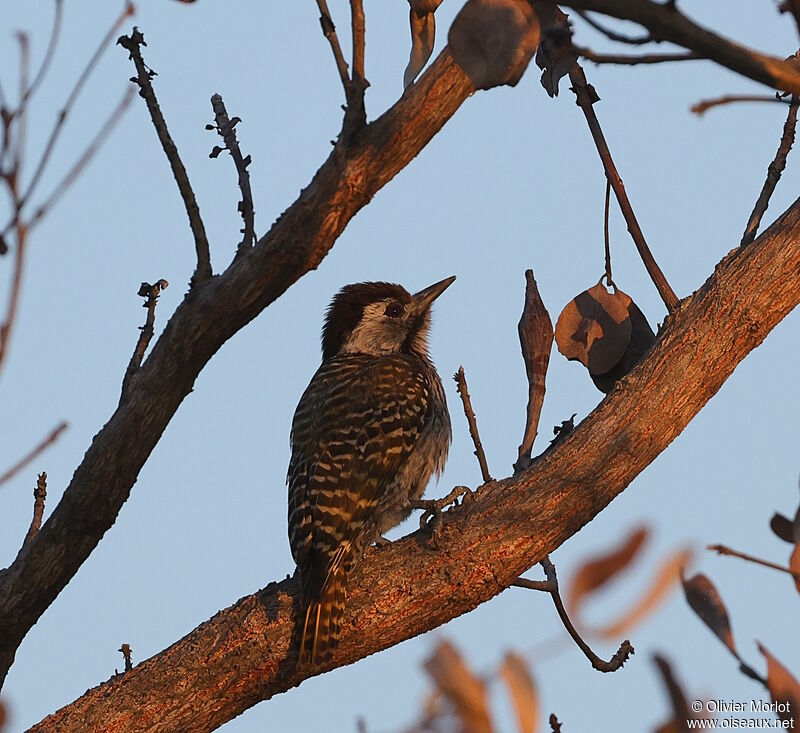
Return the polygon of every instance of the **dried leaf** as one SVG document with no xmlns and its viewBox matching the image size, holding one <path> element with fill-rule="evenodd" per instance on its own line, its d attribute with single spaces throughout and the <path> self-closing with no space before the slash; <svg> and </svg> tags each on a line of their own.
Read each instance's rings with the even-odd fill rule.
<svg viewBox="0 0 800 733">
<path fill-rule="evenodd" d="M 770 520 L 770 527 L 775 535 L 786 542 L 793 544 L 795 543 L 793 522 L 783 515 L 776 512 Z"/>
<path fill-rule="evenodd" d="M 700 618 L 718 637 L 738 659 L 738 654 L 732 632 L 727 610 L 716 588 L 707 576 L 703 574 L 697 574 L 688 580 L 681 578 L 687 601 L 690 606 Z"/>
<path fill-rule="evenodd" d="M 612 390 L 617 381 L 632 370 L 649 350 L 655 341 L 655 335 L 646 318 L 635 302 L 631 301 L 628 308 L 632 329 L 630 340 L 620 361 L 608 372 L 601 374 L 590 374 L 595 386 L 601 391 L 607 394 Z"/>
<path fill-rule="evenodd" d="M 776 707 L 775 711 L 781 721 L 797 720 L 800 715 L 800 684 L 794 676 L 764 647 L 759 643 L 758 648 L 767 661 L 767 680 L 771 698 Z M 794 726 L 793 722 L 788 724 Z"/>
<path fill-rule="evenodd" d="M 800 580 L 797 574 L 800 574 L 800 541 L 798 541 L 790 557 L 789 564 L 789 568 L 795 573 L 794 580 L 798 592 L 800 592 Z"/>
<path fill-rule="evenodd" d="M 538 697 L 535 684 L 528 670 L 525 660 L 510 651 L 506 655 L 500 670 L 500 674 L 508 687 L 513 700 L 517 716 L 520 733 L 532 733 L 536 730 L 539 713 Z"/>
<path fill-rule="evenodd" d="M 573 577 L 567 595 L 567 606 L 570 616 L 577 616 L 577 612 L 585 597 L 603 585 L 629 565 L 644 544 L 649 535 L 649 531 L 646 527 L 642 526 L 633 530 L 620 546 L 608 553 L 594 557 L 584 562 Z"/>
<path fill-rule="evenodd" d="M 409 0 L 410 8 L 420 14 L 425 13 L 434 13 L 443 0 Z"/>
<path fill-rule="evenodd" d="M 623 635 L 654 611 L 665 598 L 675 583 L 679 582 L 681 570 L 691 562 L 694 552 L 689 548 L 685 548 L 668 556 L 661 565 L 657 574 L 652 583 L 636 604 L 620 618 L 615 622 L 597 630 L 592 629 L 592 633 L 602 638 L 611 639 L 616 639 Z"/>
<path fill-rule="evenodd" d="M 486 692 L 483 682 L 473 675 L 464 662 L 455 647 L 447 641 L 443 641 L 438 646 L 431 658 L 426 661 L 424 666 L 445 698 L 449 701 L 462 725 L 462 733 L 492 733 L 492 727 L 487 705 Z"/>
<path fill-rule="evenodd" d="M 663 733 L 667 731 L 674 731 L 680 733 L 688 729 L 687 721 L 695 718 L 690 709 L 681 685 L 677 680 L 668 661 L 660 655 L 655 654 L 653 658 L 658 668 L 670 699 L 674 716 L 672 720 L 658 729 Z"/>
<path fill-rule="evenodd" d="M 536 65 L 543 70 L 541 83 L 551 97 L 558 96 L 558 87 L 560 79 L 568 74 L 577 59 L 572 46 L 571 33 L 568 21 L 568 16 L 555 5 L 545 2 L 534 2 L 533 7 L 539 19 L 541 34 L 541 39 L 536 55 Z"/>
<path fill-rule="evenodd" d="M 421 11 L 414 9 L 413 4 L 409 14 L 412 44 L 409 61 L 404 74 L 404 88 L 409 86 L 424 67 L 431 55 L 435 40 L 435 17 L 433 11 Z"/>
<path fill-rule="evenodd" d="M 486 89 L 505 84 L 515 86 L 526 69 L 538 45 L 540 36 L 538 19 L 528 0 L 468 0 L 451 25 L 448 38 L 451 53 L 456 63 L 467 73 L 476 89 Z"/>
<path fill-rule="evenodd" d="M 632 301 L 629 296 L 621 291 L 608 292 L 601 282 L 581 293 L 566 306 L 558 318 L 555 331 L 555 339 L 559 350 L 567 359 L 581 361 L 589 370 L 590 374 L 597 375 L 607 373 L 620 362 L 631 340 L 632 326 L 629 310 Z"/>
</svg>

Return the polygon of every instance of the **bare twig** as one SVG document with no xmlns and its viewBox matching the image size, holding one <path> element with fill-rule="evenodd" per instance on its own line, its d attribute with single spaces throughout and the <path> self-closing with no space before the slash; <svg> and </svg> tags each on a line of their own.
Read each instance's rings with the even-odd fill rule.
<svg viewBox="0 0 800 733">
<path fill-rule="evenodd" d="M 798 111 L 800 104 L 800 98 L 796 95 L 792 95 L 788 112 L 778 149 L 773 160 L 768 167 L 767 176 L 749 219 L 740 244 L 742 246 L 748 245 L 754 240 L 762 218 L 768 207 L 770 199 L 786 165 L 786 158 L 794 142 Z"/>
<path fill-rule="evenodd" d="M 133 669 L 132 660 L 132 649 L 129 643 L 123 643 L 118 651 L 122 653 L 124 660 L 124 671 L 127 672 L 131 671 Z"/>
<path fill-rule="evenodd" d="M 164 278 L 153 284 L 142 282 L 137 295 L 147 298 L 143 305 L 147 310 L 147 314 L 145 324 L 139 328 L 141 332 L 123 380 L 121 399 L 124 399 L 127 393 L 132 379 L 141 366 L 145 352 L 154 333 L 155 310 L 158 298 L 162 290 L 168 287 L 168 283 Z"/>
<path fill-rule="evenodd" d="M 525 303 L 518 326 L 518 330 L 522 354 L 525 363 L 528 386 L 528 398 L 525 429 L 522 442 L 518 449 L 518 457 L 513 467 L 516 474 L 530 465 L 532 448 L 538 431 L 538 425 L 545 393 L 545 383 L 554 334 L 551 320 L 540 296 L 532 269 L 525 271 L 526 283 Z"/>
<path fill-rule="evenodd" d="M 0 370 L 4 363 L 10 338 L 15 322 L 21 289 L 26 249 L 27 235 L 27 227 L 17 216 L 14 225 L 16 243 L 12 278 L 5 318 L 0 325 Z M 16 200 L 16 191 L 12 191 L 12 198 Z"/>
<path fill-rule="evenodd" d="M 355 133 L 366 124 L 366 115 L 364 99 L 365 91 L 369 84 L 365 77 L 365 66 L 364 62 L 365 48 L 365 20 L 363 6 L 363 0 L 351 0 L 353 60 L 352 77 L 346 88 L 347 104 L 343 132 L 345 142 L 349 141 Z"/>
<path fill-rule="evenodd" d="M 18 113 L 19 109 L 25 106 L 38 88 L 45 77 L 50 66 L 57 44 L 60 33 L 63 12 L 63 4 L 62 0 L 55 0 L 55 7 L 53 25 L 49 42 L 41 64 L 33 80 L 24 93 L 16 110 L 12 112 L 12 116 Z"/>
<path fill-rule="evenodd" d="M 559 616 L 565 628 L 595 669 L 602 672 L 612 672 L 620 669 L 635 651 L 628 640 L 624 640 L 617 651 L 609 661 L 605 661 L 596 655 L 582 638 L 574 627 L 565 609 L 560 595 L 556 569 L 549 557 L 545 557 L 540 563 L 545 573 L 546 582 L 529 581 L 523 578 L 518 579 L 512 583 L 513 586 L 546 591 L 550 593 Z"/>
<path fill-rule="evenodd" d="M 38 444 L 34 448 L 0 476 L 0 485 L 7 482 L 39 456 L 51 445 L 56 441 L 61 434 L 68 426 L 67 422 L 62 422 L 57 426 Z"/>
<path fill-rule="evenodd" d="M 52 208 L 83 172 L 88 164 L 102 146 L 121 118 L 133 99 L 134 93 L 133 88 L 129 88 L 123 95 L 119 102 L 96 135 L 60 182 L 55 187 L 42 204 L 38 206 L 31 216 L 27 224 L 29 230 L 33 228 Z"/>
<path fill-rule="evenodd" d="M 636 55 L 626 54 L 605 54 L 595 52 L 589 48 L 574 46 L 574 50 L 576 54 L 595 64 L 633 65 L 645 65 L 694 60 L 703 60 L 703 56 L 695 52 L 656 53 Z"/>
<path fill-rule="evenodd" d="M 611 188 L 610 179 L 606 178 L 606 187 L 604 209 L 604 238 L 605 260 L 605 275 L 606 285 L 610 287 L 614 286 L 612 271 L 610 248 L 609 218 L 610 200 L 610 192 Z"/>
<path fill-rule="evenodd" d="M 721 544 L 714 544 L 706 546 L 708 550 L 714 551 L 721 555 L 737 557 L 746 561 L 783 572 L 793 576 L 796 581 L 800 581 L 800 573 L 794 571 L 784 566 L 744 553 L 740 552 Z"/>
<path fill-rule="evenodd" d="M 146 65 L 141 54 L 141 46 L 145 45 L 144 36 L 135 26 L 130 36 L 121 36 L 116 42 L 129 52 L 129 58 L 133 60 L 138 75 L 132 79 L 139 87 L 141 95 L 145 100 L 153 123 L 162 146 L 170 165 L 187 213 L 195 244 L 197 259 L 197 265 L 190 282 L 190 286 L 196 286 L 208 280 L 212 274 L 208 241 L 198 204 L 191 186 L 187 172 L 178 153 L 177 147 L 171 137 L 156 97 L 151 81 L 155 72 Z"/>
<path fill-rule="evenodd" d="M 576 14 L 585 22 L 610 40 L 629 45 L 644 45 L 654 41 L 653 37 L 649 34 L 635 37 L 629 36 L 612 30 L 601 24 L 592 18 L 586 11 L 576 10 Z"/>
<path fill-rule="evenodd" d="M 551 733 L 561 733 L 561 724 L 555 714 L 550 714 L 549 719 L 549 724 L 551 729 Z"/>
<path fill-rule="evenodd" d="M 800 0 L 784 0 L 778 7 L 779 13 L 790 13 L 793 17 L 799 33 L 800 31 Z"/>
<path fill-rule="evenodd" d="M 461 398 L 465 415 L 468 423 L 470 435 L 472 439 L 475 449 L 474 453 L 478 460 L 484 484 L 493 480 L 489 471 L 487 461 L 479 435 L 476 417 L 472 407 L 463 366 L 460 366 L 458 370 L 453 377 L 456 383 L 458 393 Z"/>
<path fill-rule="evenodd" d="M 255 240 L 254 207 L 249 174 L 247 169 L 251 162 L 251 155 L 243 157 L 236 135 L 236 126 L 240 121 L 240 117 L 229 118 L 223 99 L 220 94 L 214 94 L 210 99 L 215 116 L 216 126 L 206 126 L 216 130 L 223 139 L 226 148 L 230 153 L 235 165 L 238 176 L 238 184 L 243 197 L 238 206 L 244 220 L 243 237 L 237 249 L 237 253 L 241 253 L 252 247 Z M 217 157 L 222 149 L 215 145 L 210 157 Z"/>
<path fill-rule="evenodd" d="M 336 29 L 329 11 L 326 0 L 317 0 L 317 4 L 320 12 L 320 24 L 324 35 L 330 44 L 345 93 L 346 99 L 349 95 L 349 91 L 350 81 L 348 73 L 348 68 L 336 33 Z"/>
<path fill-rule="evenodd" d="M 627 195 L 621 178 L 615 166 L 598 120 L 593 109 L 593 103 L 599 99 L 594 89 L 587 81 L 581 65 L 576 62 L 571 69 L 569 75 L 578 104 L 584 113 L 608 178 L 614 191 L 634 243 L 652 280 L 668 310 L 672 311 L 678 303 L 678 299 L 655 260 L 646 242 Z"/>
<path fill-rule="evenodd" d="M 58 117 L 32 178 L 21 197 L 17 205 L 16 212 L 17 216 L 33 194 L 41 177 L 45 170 L 65 122 L 76 100 L 92 72 L 96 67 L 101 55 L 127 18 L 134 14 L 135 10 L 131 2 L 126 2 L 125 6 L 120 14 L 104 37 L 79 77 Z"/>
<path fill-rule="evenodd" d="M 769 103 L 778 103 L 786 105 L 790 103 L 787 99 L 783 98 L 778 94 L 770 95 L 724 95 L 719 97 L 703 100 L 693 105 L 690 109 L 691 112 L 698 115 L 702 115 L 707 111 L 712 108 L 732 103 L 746 102 Z"/>
<path fill-rule="evenodd" d="M 38 533 L 41 527 L 47 491 L 47 476 L 46 472 L 42 472 L 38 476 L 37 482 L 33 492 L 34 500 L 34 505 L 32 521 L 25 538 L 23 542 L 23 547 L 32 541 Z"/>
</svg>

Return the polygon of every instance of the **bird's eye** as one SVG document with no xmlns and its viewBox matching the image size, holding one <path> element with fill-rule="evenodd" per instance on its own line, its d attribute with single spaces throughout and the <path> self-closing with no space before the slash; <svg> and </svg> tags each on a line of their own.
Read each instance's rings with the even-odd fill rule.
<svg viewBox="0 0 800 733">
<path fill-rule="evenodd" d="M 404 308 L 402 304 L 395 302 L 387 304 L 385 311 L 385 315 L 391 318 L 398 318 L 403 314 Z"/>
</svg>

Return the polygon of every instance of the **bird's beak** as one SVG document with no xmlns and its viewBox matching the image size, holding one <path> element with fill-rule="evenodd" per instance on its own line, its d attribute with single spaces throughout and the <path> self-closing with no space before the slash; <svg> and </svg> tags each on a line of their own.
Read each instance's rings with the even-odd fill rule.
<svg viewBox="0 0 800 733">
<path fill-rule="evenodd" d="M 451 276 L 424 289 L 416 293 L 412 297 L 412 301 L 415 313 L 421 314 L 428 310 L 432 303 L 437 298 L 455 281 L 456 277 Z"/>
</svg>

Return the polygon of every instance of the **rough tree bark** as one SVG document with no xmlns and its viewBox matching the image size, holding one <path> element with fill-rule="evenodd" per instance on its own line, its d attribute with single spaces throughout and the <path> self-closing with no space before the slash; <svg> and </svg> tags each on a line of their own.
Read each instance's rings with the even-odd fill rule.
<svg viewBox="0 0 800 733">
<path fill-rule="evenodd" d="M 538 459 L 518 477 L 486 484 L 464 505 L 445 513 L 435 549 L 423 529 L 384 548 L 372 550 L 352 580 L 341 643 L 331 664 L 318 672 L 348 664 L 443 624 L 497 595 L 522 573 L 578 531 L 612 501 L 677 436 L 720 387 L 742 359 L 800 302 L 800 199 L 749 247 L 735 249 L 718 265 L 713 275 L 668 318 L 659 340 L 650 353 L 555 450 Z M 308 673 L 296 672 L 291 637 L 299 590 L 293 579 L 272 584 L 219 613 L 165 651 L 91 691 L 34 727 L 30 731 L 211 731 L 258 702 L 299 684 Z"/>
</svg>

